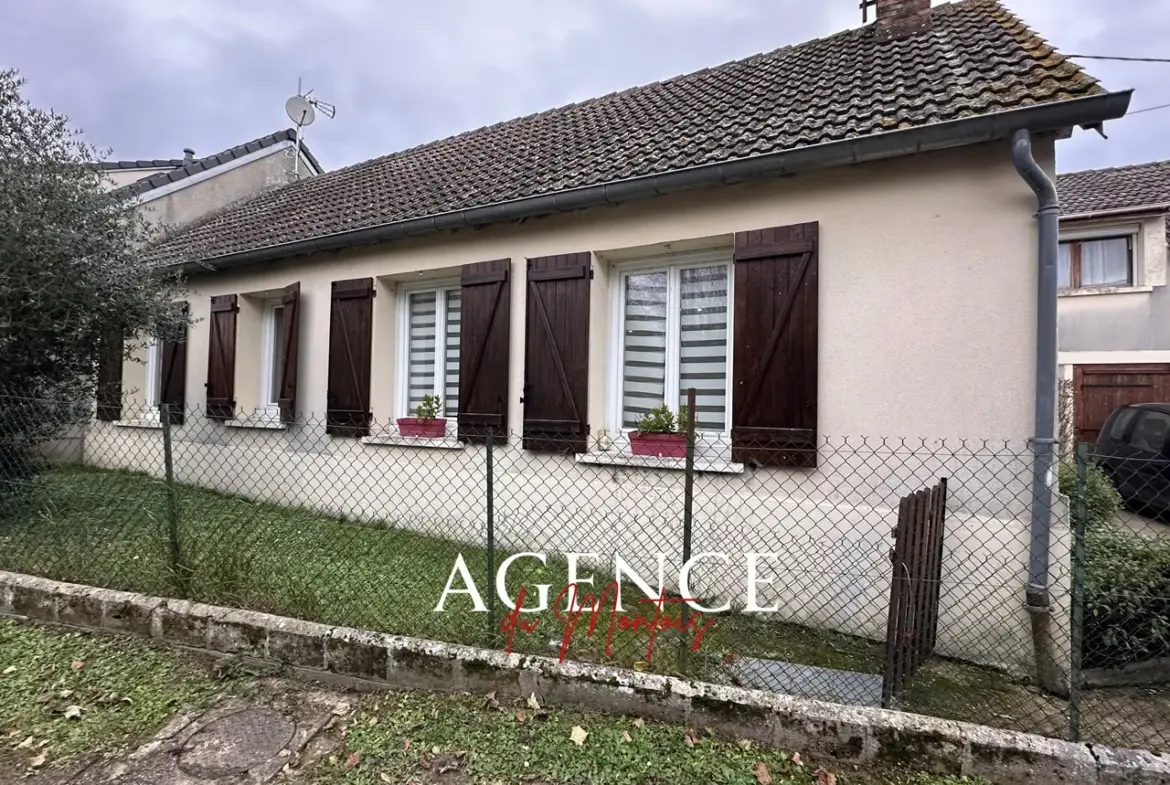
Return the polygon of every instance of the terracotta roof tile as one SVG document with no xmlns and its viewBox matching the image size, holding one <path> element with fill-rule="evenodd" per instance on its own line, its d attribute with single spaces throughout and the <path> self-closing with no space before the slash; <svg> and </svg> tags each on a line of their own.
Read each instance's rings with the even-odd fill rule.
<svg viewBox="0 0 1170 785">
<path fill-rule="evenodd" d="M 899 38 L 885 38 L 871 25 L 659 82 L 475 130 L 358 164 L 268 192 L 210 216 L 157 246 L 154 255 L 162 263 L 207 259 L 337 233 L 608 182 L 1043 103 L 1077 98 L 1104 92 L 1090 76 L 1062 56 L 994 0 L 969 0 L 933 8 L 930 28 Z"/>
</svg>

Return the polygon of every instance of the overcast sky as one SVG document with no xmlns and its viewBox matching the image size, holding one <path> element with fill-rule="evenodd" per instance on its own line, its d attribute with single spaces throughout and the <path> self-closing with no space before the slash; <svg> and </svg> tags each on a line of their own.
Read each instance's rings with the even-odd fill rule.
<svg viewBox="0 0 1170 785">
<path fill-rule="evenodd" d="M 307 143 L 326 167 L 332 169 L 476 127 L 687 72 L 839 31 L 861 22 L 856 0 L 332 0 L 1 0 L 0 67 L 16 66 L 28 80 L 27 96 L 67 114 L 95 145 L 112 149 L 114 158 L 179 158 L 185 146 L 204 156 L 290 125 L 282 108 L 301 76 L 320 98 L 337 104 L 336 119 L 320 118 L 306 133 Z M 1007 0 L 1006 4 L 1065 53 L 1170 57 L 1170 0 Z M 1127 117 L 1108 126 L 1109 140 L 1081 131 L 1058 147 L 1060 171 L 1170 158 L 1170 108 Z M 1136 88 L 1132 109 L 1170 103 L 1170 65 L 1081 61 L 1109 89 Z"/>
</svg>

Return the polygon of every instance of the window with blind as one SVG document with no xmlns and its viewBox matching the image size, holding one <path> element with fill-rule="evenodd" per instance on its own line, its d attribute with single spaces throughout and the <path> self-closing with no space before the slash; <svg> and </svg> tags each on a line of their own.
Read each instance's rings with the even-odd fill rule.
<svg viewBox="0 0 1170 785">
<path fill-rule="evenodd" d="M 1133 284 L 1133 236 L 1121 236 L 1080 240 L 1062 241 L 1059 246 L 1058 271 L 1058 287 L 1064 289 L 1104 286 L 1124 286 Z"/>
<path fill-rule="evenodd" d="M 665 402 L 676 414 L 685 402 L 687 388 L 696 388 L 696 429 L 711 432 L 727 432 L 729 419 L 729 313 L 730 265 L 720 254 L 707 254 L 697 257 L 679 257 L 665 260 L 663 264 L 636 268 L 622 272 L 619 314 L 621 327 L 620 400 L 620 426 L 631 430 L 642 415 Z"/>
<path fill-rule="evenodd" d="M 443 416 L 454 419 L 458 411 L 460 316 L 461 292 L 459 286 L 410 291 L 405 294 L 403 304 L 406 320 L 404 355 L 406 359 L 403 415 L 411 416 L 427 394 L 441 397 Z"/>
</svg>

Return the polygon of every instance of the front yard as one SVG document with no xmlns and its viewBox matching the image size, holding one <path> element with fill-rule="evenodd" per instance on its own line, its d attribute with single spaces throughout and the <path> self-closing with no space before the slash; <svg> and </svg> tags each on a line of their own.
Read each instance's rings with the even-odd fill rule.
<svg viewBox="0 0 1170 785">
<path fill-rule="evenodd" d="M 433 610 L 459 553 L 487 596 L 486 550 L 459 542 L 393 528 L 393 524 L 354 523 L 310 511 L 261 503 L 191 487 L 178 488 L 179 571 L 173 570 L 165 485 L 145 475 L 121 471 L 66 468 L 41 477 L 32 495 L 0 514 L 0 569 L 161 596 L 178 596 L 334 624 L 469 644 L 502 647 L 501 635 L 464 595 L 452 595 L 443 614 Z M 701 678 L 716 678 L 726 659 L 749 656 L 868 674 L 882 673 L 883 644 L 747 615 L 717 615 L 697 654 L 689 654 L 673 632 L 659 634 L 651 663 L 645 661 L 649 632 L 617 631 L 610 656 L 605 653 L 603 632 L 587 637 L 583 620 L 569 652 L 569 657 Z M 934 657 L 914 680 L 899 706 L 905 710 L 1062 737 L 1067 725 L 1067 704 L 991 670 Z M 1159 691 L 1116 696 L 1100 690 L 1086 701 L 1084 728 L 1090 739 L 1103 743 L 1161 748 L 1170 737 L 1170 697 Z M 537 632 L 515 635 L 514 650 L 555 656 L 562 625 L 550 612 L 524 617 L 541 621 Z M 564 566 L 551 561 L 546 568 L 522 560 L 510 574 L 512 597 L 520 584 L 548 583 L 555 591 L 567 581 Z M 1110 718 L 1124 715 L 1165 720 L 1118 726 Z M 507 554 L 496 553 L 497 566 Z"/>
</svg>

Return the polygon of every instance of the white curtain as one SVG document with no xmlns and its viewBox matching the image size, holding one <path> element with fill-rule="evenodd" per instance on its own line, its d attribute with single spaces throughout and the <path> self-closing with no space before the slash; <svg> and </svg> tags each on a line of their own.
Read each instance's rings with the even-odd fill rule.
<svg viewBox="0 0 1170 785">
<path fill-rule="evenodd" d="M 667 271 L 628 275 L 625 280 L 623 324 L 624 332 L 622 418 L 623 427 L 632 428 L 640 416 L 665 402 L 666 331 L 667 327 Z"/>
<path fill-rule="evenodd" d="M 696 390 L 696 427 L 704 430 L 723 431 L 726 421 L 728 299 L 728 275 L 726 266 L 684 269 L 680 271 L 681 294 L 679 392 L 681 405 L 685 403 L 687 389 L 693 386 Z"/>
<path fill-rule="evenodd" d="M 1100 240 L 1085 241 L 1081 243 L 1081 286 L 1122 285 L 1129 283 L 1129 263 L 1128 240 L 1124 238 L 1112 238 Z"/>
<path fill-rule="evenodd" d="M 413 416 L 416 407 L 422 403 L 423 397 L 434 393 L 435 383 L 435 341 L 436 319 L 436 292 L 411 293 L 409 301 L 408 368 L 408 416 Z"/>
<path fill-rule="evenodd" d="M 1065 242 L 1059 244 L 1058 269 L 1058 288 L 1065 289 L 1071 287 L 1071 277 L 1070 272 L 1072 253 L 1072 243 Z"/>
</svg>

